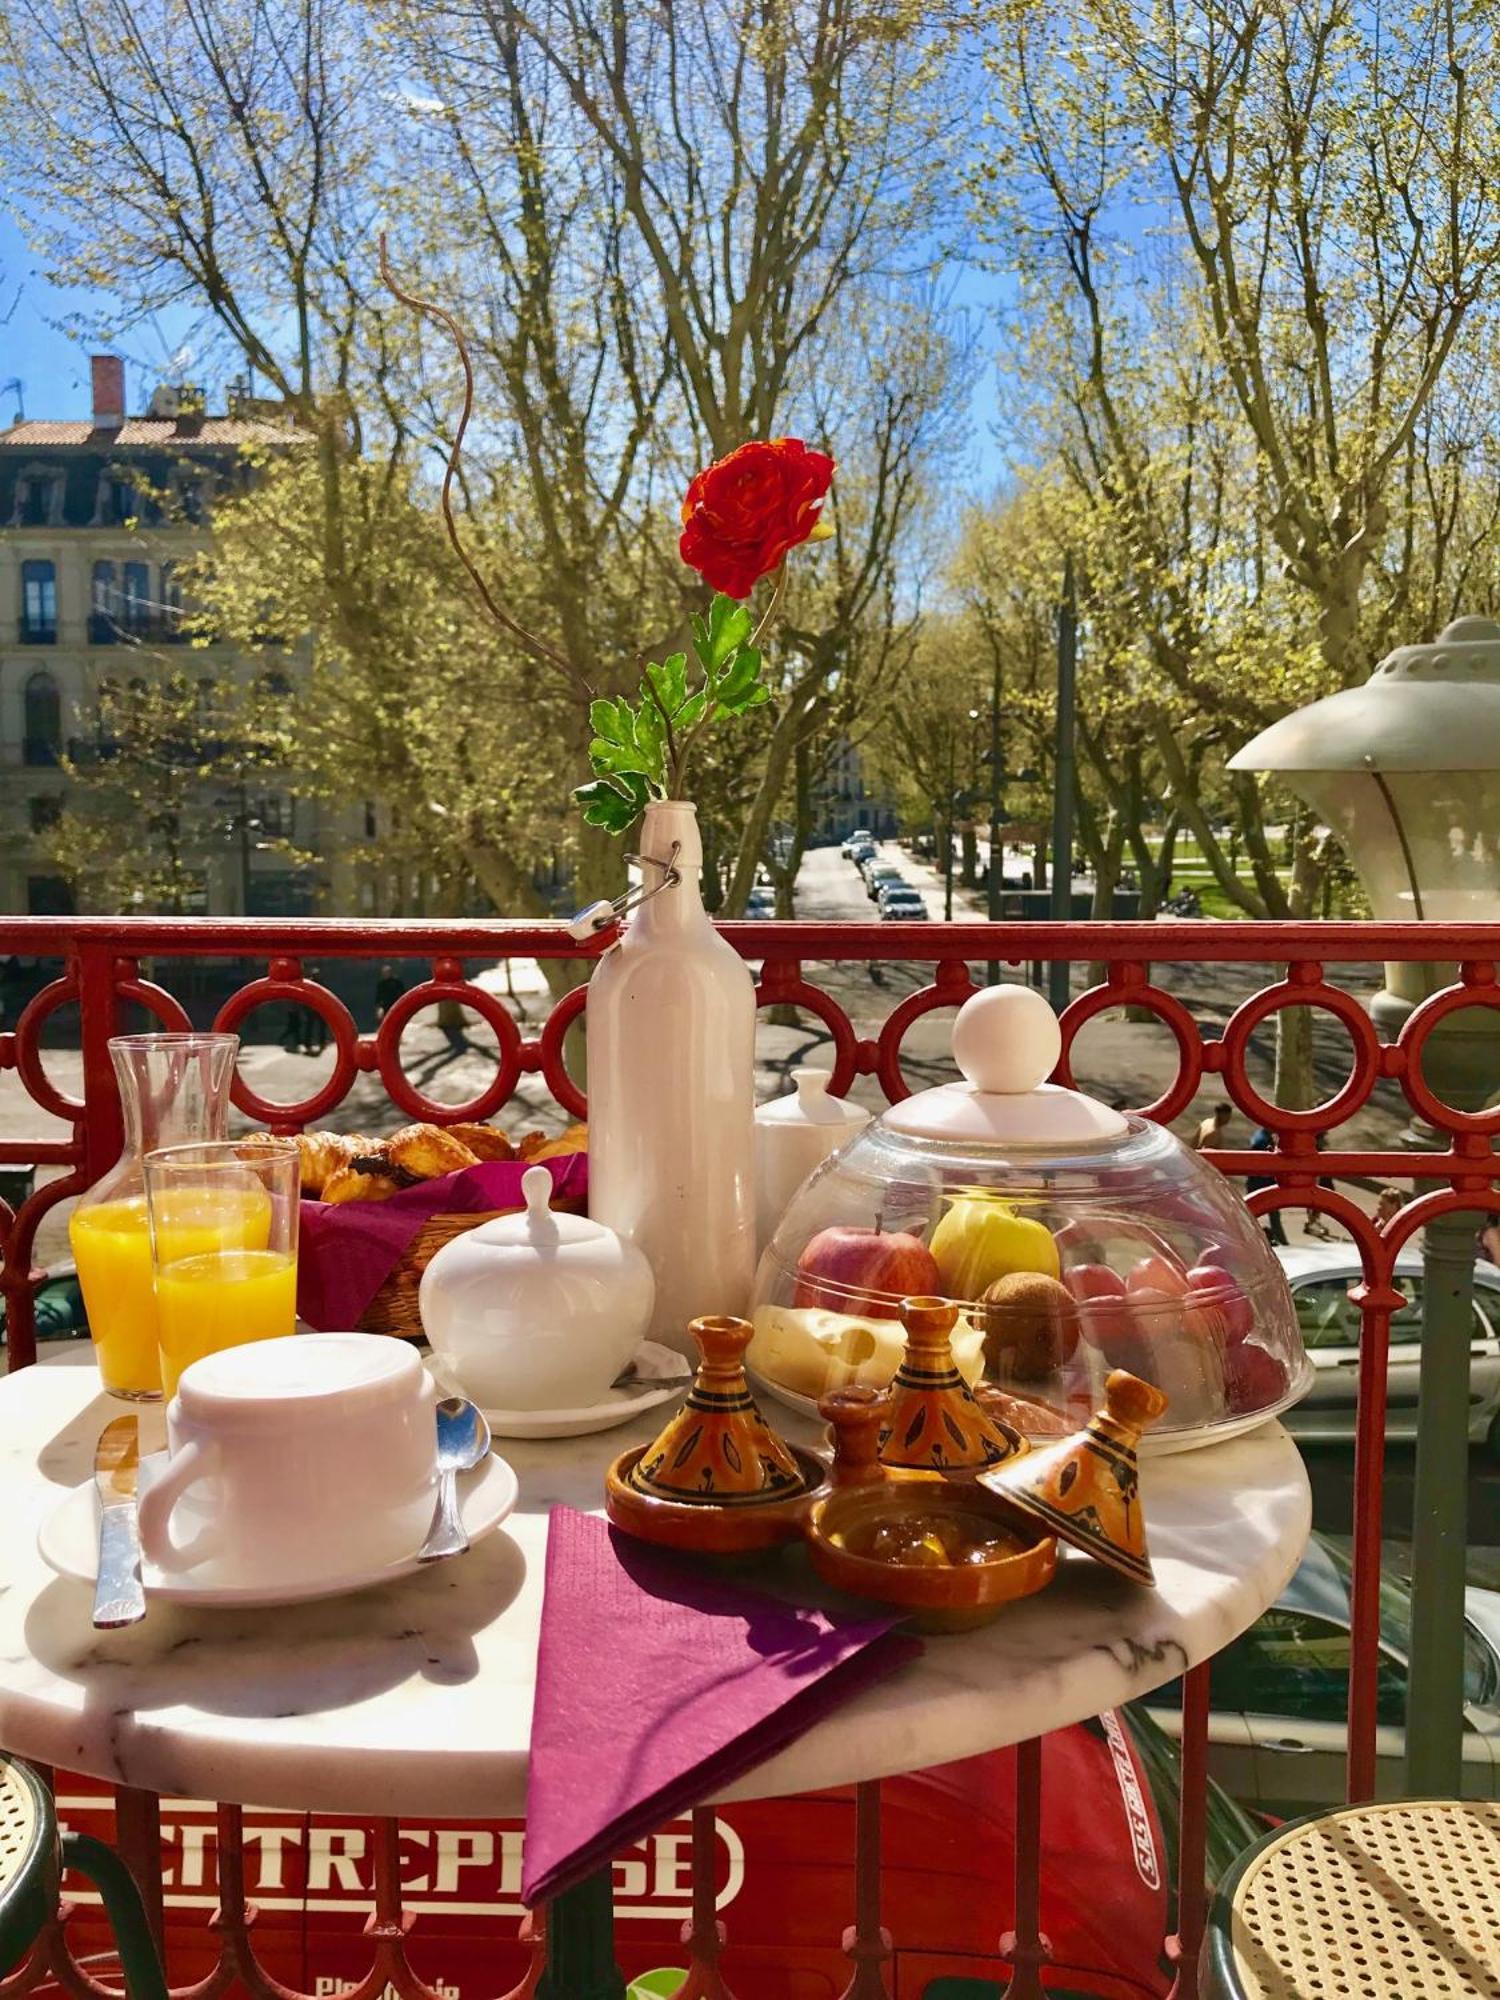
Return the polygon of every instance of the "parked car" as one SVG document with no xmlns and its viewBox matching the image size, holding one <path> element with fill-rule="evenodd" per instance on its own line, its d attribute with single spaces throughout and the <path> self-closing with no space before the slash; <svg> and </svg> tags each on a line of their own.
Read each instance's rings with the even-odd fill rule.
<svg viewBox="0 0 1500 2000">
<path fill-rule="evenodd" d="M 1363 1273 L 1352 1244 L 1278 1246 L 1277 1253 L 1290 1284 L 1303 1338 L 1317 1374 L 1307 1396 L 1282 1419 L 1296 1437 L 1317 1442 L 1354 1441 L 1361 1313 L 1347 1294 Z M 1386 1435 L 1396 1440 L 1415 1438 L 1420 1370 L 1423 1270 L 1421 1250 L 1405 1249 L 1397 1257 L 1394 1277 L 1407 1302 L 1391 1316 Z M 1500 1267 L 1481 1259 L 1476 1261 L 1472 1328 L 1468 1438 L 1500 1456 Z"/>
<path fill-rule="evenodd" d="M 1242 1806 L 1285 1818 L 1343 1801 L 1348 1709 L 1351 1563 L 1337 1543 L 1314 1531 L 1298 1570 L 1272 1608 L 1212 1660 L 1209 1764 L 1212 1775 Z M 1500 1593 L 1470 1588 L 1465 1599 L 1463 1794 L 1486 1799 L 1500 1796 Z M 1382 1576 L 1377 1697 L 1377 1796 L 1398 1797 L 1404 1789 L 1405 1715 L 1411 1600 L 1407 1587 L 1388 1571 Z M 1181 1683 L 1177 1682 L 1147 1698 L 1152 1713 L 1169 1734 L 1180 1737 Z"/>
<path fill-rule="evenodd" d="M 930 917 L 925 900 L 919 892 L 908 887 L 890 890 L 881 896 L 878 905 L 881 921 L 926 921 Z"/>
<path fill-rule="evenodd" d="M 848 857 L 859 866 L 877 857 L 877 848 L 875 842 L 870 838 L 855 843 L 849 850 Z"/>
<path fill-rule="evenodd" d="M 856 847 L 867 845 L 874 846 L 874 835 L 868 828 L 858 828 L 851 831 L 841 844 L 841 853 L 846 858 L 851 858 Z"/>
<path fill-rule="evenodd" d="M 752 889 L 747 898 L 744 913 L 745 920 L 770 920 L 775 916 L 774 899 L 770 891 L 758 887 Z"/>
<path fill-rule="evenodd" d="M 877 901 L 883 888 L 904 885 L 905 879 L 898 868 L 890 864 L 876 860 L 867 865 L 863 871 L 867 896 Z"/>
<path fill-rule="evenodd" d="M 1042 1874 L 1053 2000 L 1160 2000 L 1170 1989 L 1174 1968 L 1159 1955 L 1175 1924 L 1180 1791 L 1177 1747 L 1137 1704 L 1043 1739 Z M 1007 1978 L 999 1941 L 1014 1919 L 1014 1750 L 1004 1750 L 882 1783 L 882 1919 L 894 1936 L 890 1990 L 913 2000 L 992 2000 Z M 737 1991 L 765 2000 L 835 2000 L 849 1982 L 839 1934 L 852 1915 L 855 1795 L 847 1788 L 716 1809 L 717 1906 L 730 1934 L 725 1968 Z M 270 1976 L 299 1992 L 337 1995 L 368 1972 L 376 1827 L 358 1816 L 311 1816 L 251 1807 L 244 1811 L 246 1889 L 257 1907 L 256 1952 Z M 518 1822 L 402 1822 L 399 1868 L 414 1960 L 423 1978 L 452 2000 L 476 2000 L 522 1978 L 526 1958 L 516 1939 L 524 1832 Z M 690 1830 L 681 1820 L 632 1845 L 614 1862 L 618 1956 L 628 1978 L 681 1963 L 681 1927 L 688 1914 Z M 211 1802 L 162 1800 L 167 1955 L 176 1985 L 207 1977 L 221 1942 L 209 1923 L 219 1881 L 218 1827 Z M 1209 1789 L 1207 1876 L 1215 1881 L 1258 1829 L 1212 1784 Z M 105 1785 L 59 1774 L 59 1810 L 71 1829 L 112 1836 L 114 1797 Z M 70 1943 L 82 1954 L 111 1948 L 87 1885 L 70 1883 Z"/>
</svg>

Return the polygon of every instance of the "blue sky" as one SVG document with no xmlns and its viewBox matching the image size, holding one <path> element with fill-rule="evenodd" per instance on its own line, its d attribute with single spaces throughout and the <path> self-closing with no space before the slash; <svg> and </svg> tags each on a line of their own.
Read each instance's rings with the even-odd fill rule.
<svg viewBox="0 0 1500 2000">
<path fill-rule="evenodd" d="M 191 361 L 192 315 L 187 309 L 156 315 L 109 342 L 70 333 L 69 324 L 98 317 L 100 296 L 49 285 L 11 218 L 0 209 L 0 315 L 9 315 L 0 326 L 0 385 L 19 380 L 27 418 L 84 419 L 90 413 L 89 354 L 105 345 L 127 359 L 127 409 L 140 412 L 157 383 L 171 374 L 180 379 L 201 379 Z M 966 268 L 946 290 L 945 304 L 967 315 L 987 357 L 977 369 L 969 411 L 970 436 L 961 485 L 982 491 L 992 487 L 1001 475 L 1001 453 L 995 437 L 997 388 L 990 337 L 982 323 L 996 280 Z M 17 390 L 12 387 L 0 394 L 0 429 L 17 416 Z M 223 385 L 212 368 L 204 384 L 214 405 L 223 406 Z M 187 360 L 168 366 L 186 348 Z"/>
<path fill-rule="evenodd" d="M 88 356 L 101 344 L 90 338 L 72 337 L 67 329 L 70 318 L 97 315 L 100 302 L 96 294 L 62 290 L 48 283 L 12 220 L 0 210 L 0 315 L 9 315 L 0 326 L 0 384 L 20 378 L 27 417 L 65 419 L 87 417 L 90 407 Z M 110 343 L 110 350 L 124 355 L 127 362 L 127 400 L 130 411 L 141 409 L 186 335 L 189 314 L 160 314 Z M 16 390 L 8 389 L 0 398 L 0 428 L 16 416 Z"/>
</svg>

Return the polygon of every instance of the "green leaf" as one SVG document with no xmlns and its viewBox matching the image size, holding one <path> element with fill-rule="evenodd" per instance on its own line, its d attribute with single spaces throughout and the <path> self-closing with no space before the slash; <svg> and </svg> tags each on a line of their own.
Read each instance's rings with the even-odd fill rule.
<svg viewBox="0 0 1500 2000">
<path fill-rule="evenodd" d="M 628 703 L 610 698 L 598 698 L 591 702 L 589 713 L 591 726 L 596 736 L 612 744 L 628 747 L 633 741 L 632 718 Z"/>
<path fill-rule="evenodd" d="M 679 652 L 669 656 L 663 663 L 647 665 L 642 686 L 643 700 L 649 700 L 650 691 L 654 691 L 658 702 L 675 724 L 676 716 L 686 698 L 686 655 Z"/>
<path fill-rule="evenodd" d="M 600 779 L 575 789 L 573 797 L 583 808 L 584 821 L 617 834 L 625 832 L 640 815 L 650 795 L 650 788 L 643 776 L 635 773 L 624 773 L 616 780 Z"/>
<path fill-rule="evenodd" d="M 708 704 L 709 697 L 706 689 L 700 689 L 686 700 L 674 719 L 674 726 L 680 734 L 696 725 L 703 715 Z"/>
<path fill-rule="evenodd" d="M 697 655 L 707 674 L 712 678 L 734 657 L 749 636 L 753 625 L 752 614 L 748 606 L 717 592 L 710 605 L 707 622 L 696 616 L 693 621 L 694 644 Z"/>
<path fill-rule="evenodd" d="M 726 714 L 737 715 L 769 699 L 769 691 L 759 680 L 763 657 L 757 648 L 741 648 L 714 689 L 714 699 Z"/>
<path fill-rule="evenodd" d="M 649 776 L 664 778 L 663 749 L 666 733 L 666 725 L 656 703 L 648 698 L 643 698 L 635 720 L 636 740 L 641 759 L 640 766 Z"/>
</svg>

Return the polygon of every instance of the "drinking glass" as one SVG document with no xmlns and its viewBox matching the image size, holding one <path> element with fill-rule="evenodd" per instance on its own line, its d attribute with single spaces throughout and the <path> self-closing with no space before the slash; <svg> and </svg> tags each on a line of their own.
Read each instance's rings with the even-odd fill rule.
<svg viewBox="0 0 1500 2000">
<path fill-rule="evenodd" d="M 173 1145 L 221 1141 L 226 1134 L 238 1037 L 224 1033 L 152 1033 L 111 1038 L 109 1049 L 117 1078 L 124 1129 L 124 1148 L 116 1164 L 82 1196 L 69 1222 L 69 1234 L 103 1386 L 112 1395 L 134 1401 L 160 1401 L 159 1344 L 143 1172 L 144 1155 Z"/>
<path fill-rule="evenodd" d="M 201 1356 L 250 1341 L 294 1333 L 299 1202 L 299 1155 L 296 1140 L 254 1135 L 241 1140 L 173 1146 L 147 1154 L 145 1165 L 163 1390 L 171 1398 L 183 1369 Z"/>
</svg>

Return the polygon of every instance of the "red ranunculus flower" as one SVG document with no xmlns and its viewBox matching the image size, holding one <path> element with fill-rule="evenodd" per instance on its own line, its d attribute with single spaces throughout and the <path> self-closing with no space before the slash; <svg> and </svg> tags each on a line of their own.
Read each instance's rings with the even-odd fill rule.
<svg viewBox="0 0 1500 2000">
<path fill-rule="evenodd" d="M 683 561 L 701 573 L 712 588 L 736 600 L 746 599 L 759 579 L 777 569 L 788 551 L 812 536 L 836 467 L 832 458 L 786 436 L 774 440 L 747 442 L 694 477 L 681 509 L 684 527 L 679 546 Z"/>
</svg>

